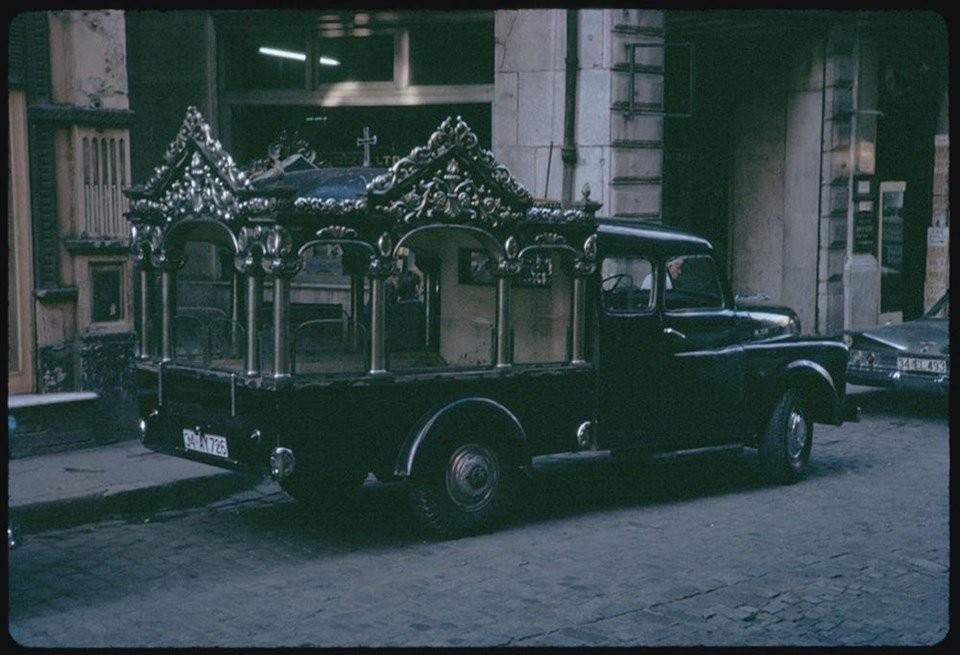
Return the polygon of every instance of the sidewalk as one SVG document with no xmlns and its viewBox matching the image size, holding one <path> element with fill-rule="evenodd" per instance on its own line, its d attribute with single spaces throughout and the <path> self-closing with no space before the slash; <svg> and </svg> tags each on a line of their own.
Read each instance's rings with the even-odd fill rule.
<svg viewBox="0 0 960 655">
<path fill-rule="evenodd" d="M 146 514 L 160 510 L 200 506 L 256 485 L 263 480 L 251 474 L 236 473 L 200 463 L 155 453 L 143 447 L 138 440 L 128 440 L 105 446 L 8 460 L 8 499 L 9 517 L 26 534 L 36 530 L 69 527 L 117 515 Z"/>
</svg>

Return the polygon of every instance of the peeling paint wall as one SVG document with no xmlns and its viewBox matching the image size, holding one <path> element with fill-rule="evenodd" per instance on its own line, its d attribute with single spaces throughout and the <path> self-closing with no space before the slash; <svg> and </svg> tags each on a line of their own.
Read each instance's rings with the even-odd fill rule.
<svg viewBox="0 0 960 655">
<path fill-rule="evenodd" d="M 124 12 L 115 10 L 95 11 L 56 11 L 49 14 L 51 39 L 52 89 L 54 102 L 95 109 L 129 109 Z"/>
</svg>

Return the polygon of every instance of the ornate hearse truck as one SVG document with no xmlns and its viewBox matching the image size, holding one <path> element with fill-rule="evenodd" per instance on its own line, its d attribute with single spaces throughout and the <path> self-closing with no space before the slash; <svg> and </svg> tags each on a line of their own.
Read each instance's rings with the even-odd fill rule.
<svg viewBox="0 0 960 655">
<path fill-rule="evenodd" d="M 136 277 L 139 393 L 142 441 L 149 449 L 233 469 L 254 469 L 271 475 L 288 494 L 319 509 L 342 511 L 371 471 L 379 480 L 405 480 L 417 518 L 442 536 L 487 530 L 504 516 L 537 455 L 590 449 L 650 453 L 753 447 L 759 450 L 759 468 L 771 481 L 797 481 L 809 464 L 814 422 L 842 424 L 848 349 L 839 341 L 800 336 L 799 322 L 790 309 L 736 306 L 706 239 L 642 223 L 598 219 L 588 191 L 574 207 L 535 201 L 459 119 L 446 119 L 422 146 L 389 168 L 320 168 L 302 142 L 279 144 L 252 168 L 241 170 L 213 137 L 201 115 L 192 107 L 163 161 L 146 183 L 128 190 Z"/>
</svg>

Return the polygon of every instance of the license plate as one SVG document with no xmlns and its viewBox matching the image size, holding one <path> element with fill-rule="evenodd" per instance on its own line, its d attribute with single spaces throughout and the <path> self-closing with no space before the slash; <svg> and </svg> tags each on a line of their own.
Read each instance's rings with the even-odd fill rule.
<svg viewBox="0 0 960 655">
<path fill-rule="evenodd" d="M 945 374 L 947 371 L 947 365 L 946 360 L 938 359 L 931 359 L 911 357 L 898 357 L 897 362 L 897 368 L 901 371 L 907 371 Z"/>
<path fill-rule="evenodd" d="M 228 458 L 229 456 L 226 437 L 212 434 L 205 434 L 189 428 L 184 428 L 183 433 L 184 448 L 190 450 L 224 458 Z"/>
</svg>

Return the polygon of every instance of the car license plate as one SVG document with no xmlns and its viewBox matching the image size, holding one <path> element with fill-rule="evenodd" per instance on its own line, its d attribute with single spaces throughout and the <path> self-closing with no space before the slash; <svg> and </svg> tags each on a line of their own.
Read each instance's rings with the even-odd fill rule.
<svg viewBox="0 0 960 655">
<path fill-rule="evenodd" d="M 190 450 L 224 458 L 228 458 L 229 456 L 226 437 L 212 434 L 205 434 L 189 428 L 184 428 L 183 433 L 184 448 Z"/>
<path fill-rule="evenodd" d="M 947 370 L 946 360 L 909 357 L 898 357 L 897 362 L 897 366 L 898 370 L 903 371 L 934 373 L 946 374 Z"/>
</svg>

